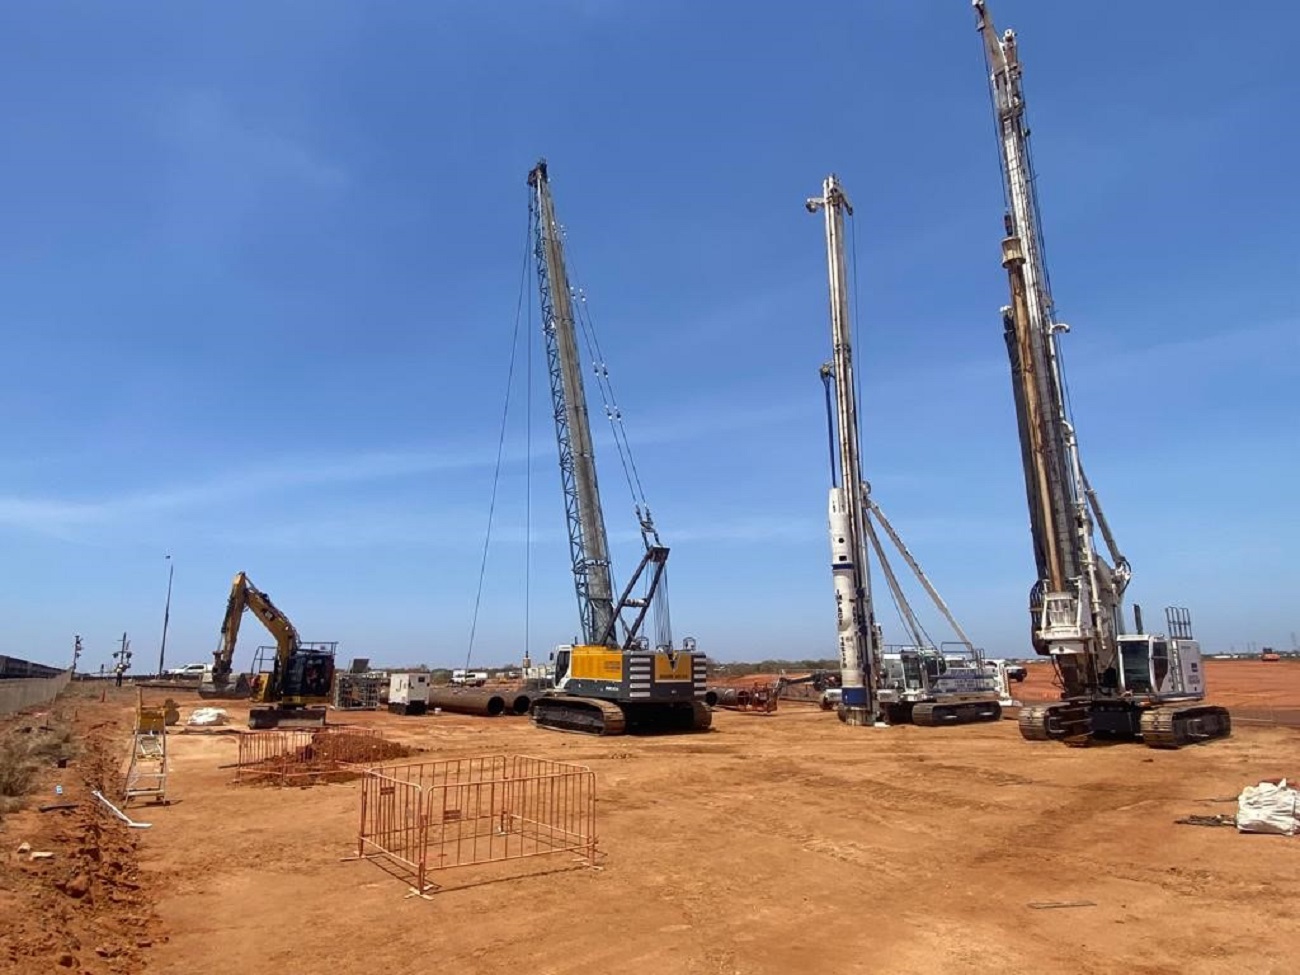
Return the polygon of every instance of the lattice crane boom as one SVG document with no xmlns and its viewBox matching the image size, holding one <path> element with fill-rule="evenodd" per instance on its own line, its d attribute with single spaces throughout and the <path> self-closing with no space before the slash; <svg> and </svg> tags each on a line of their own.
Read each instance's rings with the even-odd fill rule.
<svg viewBox="0 0 1300 975">
<path fill-rule="evenodd" d="M 603 641 L 614 631 L 615 607 L 608 538 L 603 517 L 577 335 L 561 230 L 555 215 L 545 159 L 540 161 L 527 178 L 532 189 L 531 213 L 541 309 L 571 557 L 583 639 L 588 645 Z"/>
</svg>

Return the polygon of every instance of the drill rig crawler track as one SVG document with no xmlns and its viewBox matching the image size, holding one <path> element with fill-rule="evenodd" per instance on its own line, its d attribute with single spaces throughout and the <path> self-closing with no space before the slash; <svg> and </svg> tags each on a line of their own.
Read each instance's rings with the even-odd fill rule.
<svg viewBox="0 0 1300 975">
<path fill-rule="evenodd" d="M 910 717 L 911 722 L 917 725 L 926 727 L 997 721 L 1002 717 L 1002 708 L 998 701 L 979 701 L 962 703 L 920 703 L 912 706 Z"/>
<path fill-rule="evenodd" d="M 1231 717 L 1227 709 L 1218 706 L 1194 704 L 1180 705 L 1149 705 L 1140 711 L 1139 737 L 1147 747 L 1169 750 L 1226 737 L 1231 734 Z M 1072 744 L 1086 743 L 1093 738 L 1126 738 L 1128 735 L 1108 735 L 1093 730 L 1094 702 L 1080 701 L 1049 704 L 1023 708 L 1019 718 L 1020 732 L 1025 739 L 1033 741 L 1057 740 Z"/>
</svg>

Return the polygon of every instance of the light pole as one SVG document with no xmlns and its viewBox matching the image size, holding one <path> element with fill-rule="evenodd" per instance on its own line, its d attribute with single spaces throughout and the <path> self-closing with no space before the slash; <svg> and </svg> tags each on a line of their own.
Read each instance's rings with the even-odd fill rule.
<svg viewBox="0 0 1300 975">
<path fill-rule="evenodd" d="M 164 671 L 166 639 L 169 619 L 170 603 L 174 570 L 174 563 L 169 553 L 165 557 L 169 564 L 168 583 L 161 642 L 158 675 L 161 679 Z"/>
</svg>

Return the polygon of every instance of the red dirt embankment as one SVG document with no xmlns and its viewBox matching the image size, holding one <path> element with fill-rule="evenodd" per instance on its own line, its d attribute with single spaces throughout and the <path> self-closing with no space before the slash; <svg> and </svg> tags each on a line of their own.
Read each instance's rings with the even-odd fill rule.
<svg viewBox="0 0 1300 975">
<path fill-rule="evenodd" d="M 71 722 L 79 740 L 79 752 L 61 769 L 54 766 L 40 770 L 28 807 L 5 817 L 0 827 L 0 916 L 6 920 L 0 931 L 0 967 L 17 975 L 44 975 L 63 971 L 96 975 L 129 975 L 145 970 L 148 949 L 166 939 L 153 912 L 148 882 L 139 874 L 136 835 L 90 794 L 96 788 L 115 801 L 120 788 L 119 766 L 129 726 L 119 702 L 100 703 L 74 695 L 63 699 L 52 712 L 15 716 L 4 730 L 20 734 L 38 733 L 41 722 Z M 51 852 L 54 857 L 37 859 L 16 851 L 26 842 L 32 852 Z M 75 808 L 38 812 L 39 804 L 76 803 Z M 64 795 L 55 795 L 60 784 Z"/>
</svg>

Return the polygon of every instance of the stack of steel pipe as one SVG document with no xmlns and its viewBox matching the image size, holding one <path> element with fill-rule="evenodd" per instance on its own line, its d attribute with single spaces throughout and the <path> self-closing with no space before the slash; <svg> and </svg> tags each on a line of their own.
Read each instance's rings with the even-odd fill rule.
<svg viewBox="0 0 1300 975">
<path fill-rule="evenodd" d="M 510 691 L 505 693 L 508 711 L 516 715 L 523 715 L 529 713 L 532 703 L 532 697 L 523 691 Z"/>
<path fill-rule="evenodd" d="M 769 713 L 777 710 L 779 692 L 771 683 L 763 682 L 744 686 L 728 685 L 709 687 L 704 700 L 708 706 L 744 711 L 764 712 Z"/>
<path fill-rule="evenodd" d="M 531 698 L 525 694 L 513 691 L 499 692 L 484 688 L 470 688 L 443 686 L 429 688 L 428 705 L 448 712 L 484 716 L 496 716 L 507 713 L 516 714 L 526 714 L 531 706 Z"/>
</svg>

